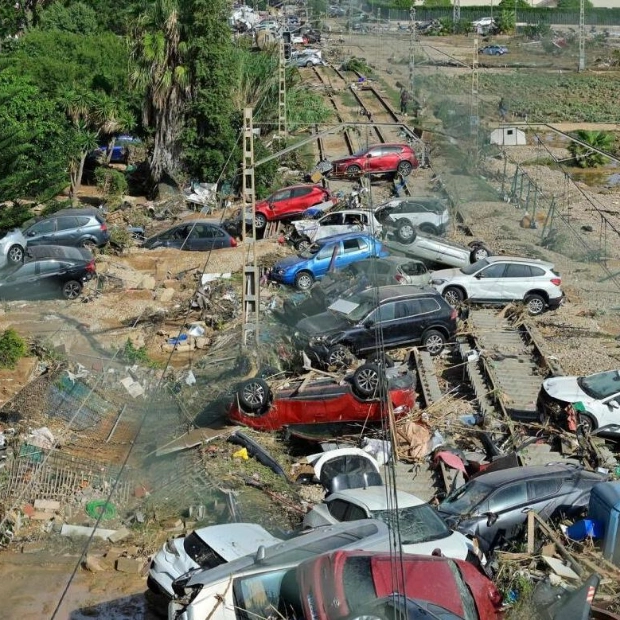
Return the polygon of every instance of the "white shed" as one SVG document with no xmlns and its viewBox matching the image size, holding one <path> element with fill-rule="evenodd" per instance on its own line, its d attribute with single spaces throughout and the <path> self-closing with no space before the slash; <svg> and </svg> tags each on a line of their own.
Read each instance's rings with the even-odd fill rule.
<svg viewBox="0 0 620 620">
<path fill-rule="evenodd" d="M 490 137 L 490 143 L 505 146 L 512 146 L 527 145 L 526 134 L 521 130 L 514 127 L 501 127 L 492 131 Z"/>
</svg>

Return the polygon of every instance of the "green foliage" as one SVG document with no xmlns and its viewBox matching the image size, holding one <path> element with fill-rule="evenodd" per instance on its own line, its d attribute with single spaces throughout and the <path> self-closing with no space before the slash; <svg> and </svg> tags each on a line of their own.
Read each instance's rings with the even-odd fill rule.
<svg viewBox="0 0 620 620">
<path fill-rule="evenodd" d="M 581 0 L 557 0 L 557 9 L 569 9 L 580 10 L 580 4 Z M 584 0 L 584 7 L 587 9 L 593 8 L 593 3 L 589 0 Z"/>
<path fill-rule="evenodd" d="M 610 151 L 614 144 L 615 139 L 613 134 L 608 132 L 593 130 L 580 130 L 575 132 L 575 137 L 585 144 L 572 141 L 569 145 L 568 149 L 574 159 L 577 166 L 584 168 L 592 168 L 608 163 L 609 159 L 603 155 L 592 150 L 589 146 L 594 147 L 603 151 Z"/>
<path fill-rule="evenodd" d="M 39 29 L 43 30 L 52 31 L 62 31 L 77 34 L 91 35 L 97 32 L 100 27 L 98 20 L 96 11 L 89 6 L 81 2 L 77 2 L 66 6 L 56 1 L 48 7 L 41 13 Z"/>
<path fill-rule="evenodd" d="M 9 328 L 0 335 L 0 368 L 14 369 L 20 359 L 27 355 L 28 348 L 25 342 L 14 329 Z"/>
<path fill-rule="evenodd" d="M 27 221 L 33 217 L 32 212 L 29 205 L 18 203 L 13 203 L 9 205 L 4 205 L 0 211 L 0 231 L 8 231 L 22 226 Z"/>
<path fill-rule="evenodd" d="M 95 171 L 95 178 L 97 187 L 101 189 L 104 194 L 117 197 L 126 193 L 128 187 L 128 183 L 126 177 L 121 171 L 103 166 L 98 166 Z"/>
<path fill-rule="evenodd" d="M 541 40 L 550 36 L 551 32 L 551 25 L 548 23 L 539 23 L 537 24 L 528 24 L 524 26 L 521 32 L 528 40 L 536 41 Z"/>
<path fill-rule="evenodd" d="M 127 339 L 122 350 L 120 352 L 119 356 L 121 360 L 131 364 L 137 364 L 155 368 L 160 366 L 160 364 L 149 357 L 146 346 L 143 346 L 138 348 L 132 343 L 130 339 Z"/>
<path fill-rule="evenodd" d="M 514 32 L 516 25 L 514 11 L 503 8 L 496 22 L 497 27 L 499 32 L 501 33 Z"/>
<path fill-rule="evenodd" d="M 462 19 L 455 22 L 451 21 L 452 31 L 453 34 L 465 34 L 471 30 L 471 24 L 469 20 L 465 19 Z M 447 24 L 446 27 L 447 29 Z"/>
<path fill-rule="evenodd" d="M 436 7 L 448 7 L 452 5 L 452 4 L 451 0 L 424 0 L 423 2 L 423 6 L 431 8 Z"/>
<path fill-rule="evenodd" d="M 517 9 L 529 9 L 531 4 L 526 0 L 500 0 L 498 6 L 503 10 L 512 10 L 514 13 L 515 6 L 515 2 Z"/>
<path fill-rule="evenodd" d="M 355 57 L 351 57 L 342 63 L 341 70 L 348 71 L 357 72 L 367 76 L 373 73 L 371 67 L 367 63 L 366 59 Z"/>
<path fill-rule="evenodd" d="M 296 131 L 313 125 L 327 122 L 333 116 L 333 111 L 327 107 L 323 98 L 317 93 L 307 90 L 301 86 L 290 89 L 287 95 L 287 119 L 289 131 Z"/>
<path fill-rule="evenodd" d="M 404 10 L 410 10 L 413 4 L 413 0 L 394 0 L 393 6 L 397 9 Z M 449 7 L 450 0 L 437 0 L 435 1 L 447 2 Z"/>
<path fill-rule="evenodd" d="M 131 234 L 126 226 L 117 226 L 115 225 L 110 227 L 110 245 L 121 250 L 122 250 L 133 245 Z"/>
</svg>

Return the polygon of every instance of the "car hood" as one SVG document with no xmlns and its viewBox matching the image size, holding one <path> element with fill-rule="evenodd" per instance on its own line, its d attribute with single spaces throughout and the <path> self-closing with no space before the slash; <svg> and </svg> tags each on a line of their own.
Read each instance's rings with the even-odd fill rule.
<svg viewBox="0 0 620 620">
<path fill-rule="evenodd" d="M 287 270 L 297 265 L 305 263 L 308 259 L 303 258 L 299 256 L 289 256 L 279 261 L 274 265 L 273 270 L 276 271 L 279 269 Z"/>
<path fill-rule="evenodd" d="M 309 234 L 316 231 L 320 227 L 319 223 L 315 220 L 306 220 L 297 220 L 292 222 L 293 225 L 298 233 Z"/>
<path fill-rule="evenodd" d="M 457 268 L 446 269 L 433 271 L 430 275 L 432 280 L 444 280 L 448 281 L 462 275 L 461 269 Z"/>
<path fill-rule="evenodd" d="M 404 553 L 409 553 L 423 555 L 432 555 L 435 549 L 440 549 L 443 556 L 461 560 L 465 560 L 469 551 L 468 540 L 464 535 L 459 532 L 452 532 L 450 535 L 438 540 L 412 544 L 403 544 L 402 549 Z"/>
<path fill-rule="evenodd" d="M 320 314 L 302 319 L 297 325 L 297 331 L 298 331 L 309 337 L 315 337 L 319 335 L 337 332 L 351 326 L 351 322 L 347 320 L 343 317 L 333 312 L 328 311 Z"/>
<path fill-rule="evenodd" d="M 577 377 L 572 376 L 566 377 L 557 377 L 549 378 L 543 381 L 543 387 L 548 394 L 553 398 L 567 402 L 577 402 L 585 400 L 591 400 L 588 396 L 577 384 Z"/>
</svg>

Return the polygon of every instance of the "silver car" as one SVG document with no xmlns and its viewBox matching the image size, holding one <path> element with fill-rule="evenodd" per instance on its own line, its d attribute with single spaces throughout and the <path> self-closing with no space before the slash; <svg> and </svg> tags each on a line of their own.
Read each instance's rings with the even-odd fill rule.
<svg viewBox="0 0 620 620">
<path fill-rule="evenodd" d="M 0 241 L 0 267 L 3 267 L 7 265 L 15 265 L 21 263 L 24 259 L 25 249 L 27 245 L 26 239 L 19 229 L 14 229 L 6 234 Z"/>
</svg>

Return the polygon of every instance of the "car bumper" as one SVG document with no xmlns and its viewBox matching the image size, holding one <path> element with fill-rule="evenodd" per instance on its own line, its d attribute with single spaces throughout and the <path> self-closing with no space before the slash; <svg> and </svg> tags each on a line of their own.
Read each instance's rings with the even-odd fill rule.
<svg viewBox="0 0 620 620">
<path fill-rule="evenodd" d="M 291 276 L 285 273 L 284 274 L 280 274 L 273 271 L 269 273 L 268 278 L 271 281 L 282 284 L 290 285 L 294 285 L 294 276 Z"/>
<path fill-rule="evenodd" d="M 549 299 L 548 306 L 549 310 L 554 310 L 558 308 L 565 303 L 565 296 L 563 293 L 561 296 L 557 298 L 553 298 Z"/>
</svg>

